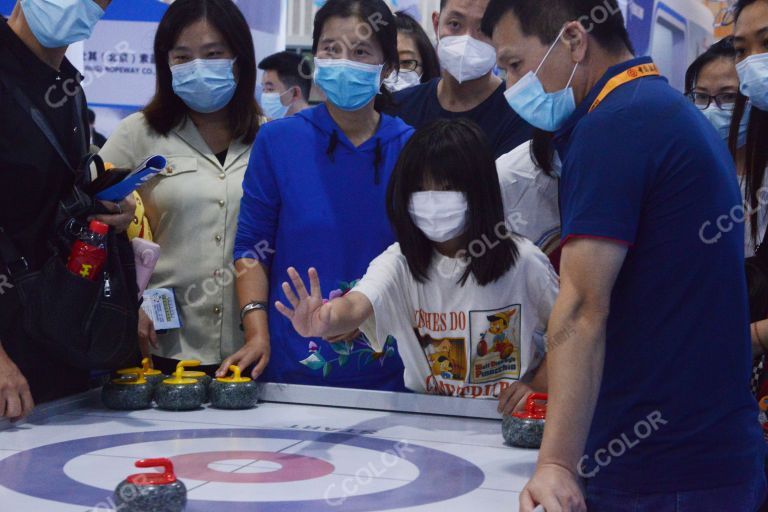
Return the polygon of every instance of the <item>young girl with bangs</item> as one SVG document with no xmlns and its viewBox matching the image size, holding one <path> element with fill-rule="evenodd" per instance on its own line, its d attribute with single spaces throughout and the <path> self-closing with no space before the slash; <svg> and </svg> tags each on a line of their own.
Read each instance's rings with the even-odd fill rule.
<svg viewBox="0 0 768 512">
<path fill-rule="evenodd" d="M 558 278 L 545 255 L 532 243 L 510 232 L 505 221 L 501 193 L 493 157 L 479 128 L 468 120 L 441 120 L 417 132 L 403 149 L 390 181 L 387 194 L 387 213 L 398 240 L 371 263 L 366 274 L 348 294 L 336 299 L 324 301 L 317 270 L 309 268 L 310 291 L 294 267 L 287 270 L 293 285 L 282 283 L 289 306 L 277 301 L 276 307 L 303 337 L 331 339 L 338 335 L 361 328 L 376 352 L 387 352 L 395 339 L 405 366 L 405 385 L 414 392 L 477 398 L 499 398 L 499 411 L 508 414 L 522 406 L 530 391 L 546 392 L 544 333 L 559 286 Z"/>
</svg>

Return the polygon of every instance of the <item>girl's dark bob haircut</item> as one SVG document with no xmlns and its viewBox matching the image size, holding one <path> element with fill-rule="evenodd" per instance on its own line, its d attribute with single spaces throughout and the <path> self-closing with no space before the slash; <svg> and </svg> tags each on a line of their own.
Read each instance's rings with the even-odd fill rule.
<svg viewBox="0 0 768 512">
<path fill-rule="evenodd" d="M 359 32 L 362 34 L 370 34 L 378 43 L 382 49 L 384 60 L 384 68 L 386 72 L 399 69 L 399 57 L 397 43 L 397 24 L 394 14 L 383 0 L 328 0 L 317 12 L 314 19 L 312 53 L 316 55 L 325 25 L 329 19 L 336 17 L 342 18 L 357 17 L 367 26 Z M 375 109 L 380 112 L 385 110 L 393 104 L 393 97 L 387 88 L 382 84 L 380 91 L 375 100 Z"/>
<path fill-rule="evenodd" d="M 459 191 L 466 194 L 468 205 L 468 226 L 462 244 L 470 258 L 468 266 L 457 283 L 463 286 L 471 274 L 481 287 L 497 281 L 515 265 L 519 254 L 514 236 L 507 227 L 498 176 L 493 155 L 480 128 L 474 122 L 464 119 L 452 120 L 439 120 L 417 131 L 403 149 L 390 180 L 387 193 L 387 213 L 412 275 L 419 282 L 425 282 L 434 254 L 434 245 L 414 223 L 409 212 L 411 194 L 428 189 Z M 478 241 L 484 245 L 483 254 L 472 258 L 470 244 Z"/>
<path fill-rule="evenodd" d="M 205 20 L 221 34 L 236 59 L 238 82 L 236 91 L 227 108 L 230 128 L 233 139 L 249 144 L 254 141 L 259 128 L 259 118 L 263 114 L 255 99 L 256 81 L 256 60 L 253 40 L 248 24 L 239 8 L 230 0 L 176 0 L 168 8 L 157 29 L 154 45 L 156 64 L 156 91 L 152 101 L 142 110 L 148 123 L 156 132 L 164 136 L 183 122 L 190 109 L 174 92 L 172 85 L 172 74 L 169 61 L 169 53 L 174 47 L 182 31 L 198 21 Z"/>
</svg>

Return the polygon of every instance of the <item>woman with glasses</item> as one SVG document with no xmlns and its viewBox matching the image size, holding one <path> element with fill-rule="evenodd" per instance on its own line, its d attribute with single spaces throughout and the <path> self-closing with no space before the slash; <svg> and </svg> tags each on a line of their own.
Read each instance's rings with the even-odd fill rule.
<svg viewBox="0 0 768 512">
<path fill-rule="evenodd" d="M 440 69 L 438 56 L 427 34 L 418 22 L 406 12 L 400 11 L 395 14 L 398 36 L 399 71 L 393 71 L 385 81 L 385 85 L 392 93 L 427 82 L 440 76 Z"/>
<path fill-rule="evenodd" d="M 686 73 L 686 94 L 717 130 L 723 140 L 728 144 L 736 104 L 739 97 L 739 78 L 736 68 L 736 52 L 733 45 L 733 37 L 728 37 L 713 45 L 693 62 Z M 749 108 L 740 120 L 736 146 L 733 151 L 740 183 L 743 194 L 745 185 L 745 147 L 749 114 Z M 754 255 L 756 247 L 749 235 L 750 230 L 746 228 L 745 252 L 748 257 Z M 765 222 L 762 218 L 758 228 L 762 234 L 765 230 Z"/>
<path fill-rule="evenodd" d="M 686 75 L 686 85 L 687 95 L 715 127 L 720 135 L 730 146 L 736 165 L 740 185 L 746 204 L 750 203 L 747 190 L 749 163 L 747 156 L 747 142 L 750 125 L 751 104 L 748 99 L 740 93 L 740 78 L 737 69 L 737 53 L 732 36 L 715 44 L 691 64 Z M 763 273 L 756 265 L 753 257 L 765 234 L 766 228 L 765 202 L 757 204 L 755 216 L 745 215 L 745 255 L 748 259 L 746 264 L 750 297 L 750 313 L 752 325 L 753 354 L 758 357 L 765 352 L 761 339 L 768 341 L 768 320 L 764 320 L 768 311 L 768 280 L 762 278 Z M 757 229 L 753 235 L 752 223 L 756 220 Z M 764 164 L 759 175 L 765 175 Z M 760 333 L 766 330 L 765 337 Z M 757 116 L 763 114 L 757 110 Z M 751 184 L 755 183 L 753 176 Z"/>
</svg>

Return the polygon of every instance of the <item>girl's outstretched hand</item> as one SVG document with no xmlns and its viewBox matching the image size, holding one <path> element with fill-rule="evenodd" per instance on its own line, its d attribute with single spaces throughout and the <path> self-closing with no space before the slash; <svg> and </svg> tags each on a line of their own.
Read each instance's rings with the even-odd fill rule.
<svg viewBox="0 0 768 512">
<path fill-rule="evenodd" d="M 324 304 L 318 273 L 314 267 L 308 270 L 310 286 L 310 291 L 308 292 L 301 277 L 294 267 L 290 267 L 287 272 L 296 292 L 287 281 L 282 284 L 282 291 L 292 307 L 285 306 L 281 301 L 276 302 L 276 309 L 291 321 L 296 332 L 305 338 L 314 337 L 324 337 L 330 333 L 331 327 L 331 304 Z"/>
</svg>

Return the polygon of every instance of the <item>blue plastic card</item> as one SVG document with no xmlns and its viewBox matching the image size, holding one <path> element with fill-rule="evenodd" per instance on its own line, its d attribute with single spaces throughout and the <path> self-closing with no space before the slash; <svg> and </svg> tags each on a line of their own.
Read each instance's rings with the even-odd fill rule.
<svg viewBox="0 0 768 512">
<path fill-rule="evenodd" d="M 157 155 L 148 159 L 135 170 L 118 183 L 96 194 L 95 198 L 99 200 L 108 201 L 116 203 L 121 201 L 159 173 L 166 167 L 167 161 L 163 156 Z"/>
</svg>

